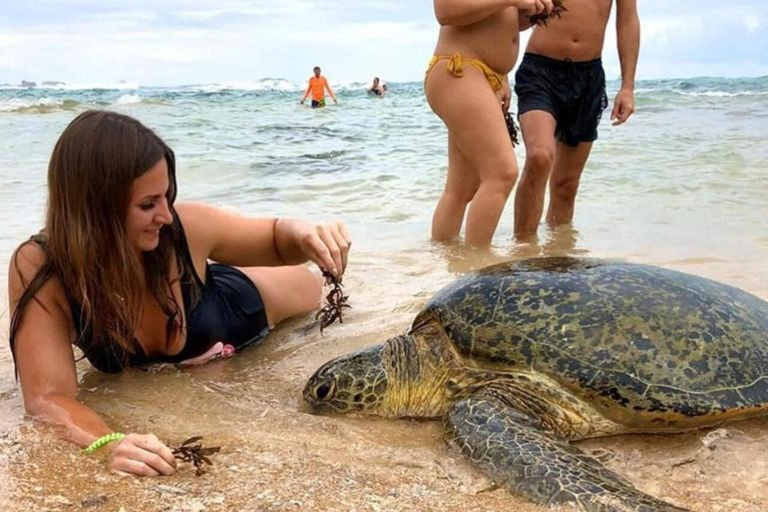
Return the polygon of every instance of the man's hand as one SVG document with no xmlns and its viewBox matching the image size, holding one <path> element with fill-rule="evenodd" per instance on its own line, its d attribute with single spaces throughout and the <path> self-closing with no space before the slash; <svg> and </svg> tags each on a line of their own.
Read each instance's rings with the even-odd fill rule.
<svg viewBox="0 0 768 512">
<path fill-rule="evenodd" d="M 627 89 L 620 89 L 615 98 L 611 115 L 612 125 L 615 126 L 620 125 L 627 121 L 630 116 L 634 113 L 635 109 L 634 91 Z"/>
</svg>

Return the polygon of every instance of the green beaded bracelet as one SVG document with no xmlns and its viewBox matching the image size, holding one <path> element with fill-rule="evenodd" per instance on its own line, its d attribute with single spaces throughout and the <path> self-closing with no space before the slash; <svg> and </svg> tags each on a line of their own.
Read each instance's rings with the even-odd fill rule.
<svg viewBox="0 0 768 512">
<path fill-rule="evenodd" d="M 92 453 L 102 447 L 111 442 L 121 440 L 125 438 L 125 434 L 121 433 L 110 433 L 99 438 L 92 443 L 87 447 L 83 449 L 84 453 L 88 454 Z"/>
</svg>

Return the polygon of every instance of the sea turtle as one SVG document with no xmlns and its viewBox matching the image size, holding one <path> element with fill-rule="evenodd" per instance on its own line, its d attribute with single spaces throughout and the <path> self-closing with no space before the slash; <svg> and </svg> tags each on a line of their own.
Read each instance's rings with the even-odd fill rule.
<svg viewBox="0 0 768 512">
<path fill-rule="evenodd" d="M 678 512 L 686 510 L 642 493 L 629 482 L 572 445 L 568 441 L 626 433 L 654 433 L 684 431 L 761 415 L 768 411 L 768 303 L 739 289 L 695 276 L 651 266 L 614 261 L 568 258 L 542 258 L 495 265 L 463 277 L 438 292 L 418 314 L 408 333 L 326 363 L 309 380 L 302 395 L 310 413 L 359 413 L 393 417 L 443 418 L 447 438 L 499 485 L 540 504 L 573 503 L 586 512 Z"/>
</svg>

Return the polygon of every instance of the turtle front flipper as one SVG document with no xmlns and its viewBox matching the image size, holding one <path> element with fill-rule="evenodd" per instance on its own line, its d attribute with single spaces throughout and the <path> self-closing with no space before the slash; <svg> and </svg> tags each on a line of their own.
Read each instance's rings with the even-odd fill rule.
<svg viewBox="0 0 768 512">
<path fill-rule="evenodd" d="M 457 402 L 446 417 L 446 433 L 450 441 L 458 446 L 473 463 L 485 472 L 499 485 L 536 503 L 547 505 L 574 503 L 584 512 L 691 512 L 640 492 L 624 479 L 581 451 L 544 430 L 536 418 L 507 405 L 496 397 L 478 394 Z"/>
</svg>

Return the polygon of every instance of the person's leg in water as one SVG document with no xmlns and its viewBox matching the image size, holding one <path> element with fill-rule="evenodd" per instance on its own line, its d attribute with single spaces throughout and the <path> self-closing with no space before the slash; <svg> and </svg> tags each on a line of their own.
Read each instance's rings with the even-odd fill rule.
<svg viewBox="0 0 768 512">
<path fill-rule="evenodd" d="M 449 161 L 449 176 L 446 182 L 446 188 L 433 217 L 433 238 L 440 240 L 448 240 L 457 236 L 468 195 L 476 189 L 469 202 L 465 232 L 466 244 L 473 246 L 489 246 L 506 202 L 517 177 L 517 164 L 499 100 L 483 72 L 472 66 L 466 66 L 462 77 L 454 77 L 447 71 L 445 62 L 439 62 L 434 66 L 426 80 L 426 95 L 432 110 L 442 119 L 449 131 L 449 144 L 455 145 L 454 158 L 459 156 L 454 163 Z M 473 171 L 475 179 L 455 176 L 460 173 L 466 174 Z M 446 212 L 453 207 L 457 213 L 453 215 Z M 463 192 L 458 194 L 457 187 L 467 187 Z"/>
<path fill-rule="evenodd" d="M 520 124 L 523 138 L 526 149 L 526 159 L 522 175 L 515 196 L 514 232 L 516 238 L 522 239 L 530 238 L 536 234 L 543 212 L 546 188 L 554 163 L 556 151 L 556 141 L 555 137 L 556 121 L 552 114 L 543 110 L 531 110 L 520 115 Z"/>
<path fill-rule="evenodd" d="M 558 142 L 556 151 L 556 155 L 550 182 L 550 201 L 546 220 L 549 225 L 554 226 L 570 223 L 573 218 L 575 201 L 581 176 L 592 147 L 592 142 L 583 142 L 574 147 Z"/>
<path fill-rule="evenodd" d="M 448 140 L 448 173 L 444 189 L 434 213 L 432 223 L 432 238 L 439 241 L 449 241 L 458 237 L 466 210 L 467 206 L 476 194 L 480 184 L 479 176 L 469 160 L 463 155 L 449 131 Z"/>
</svg>

